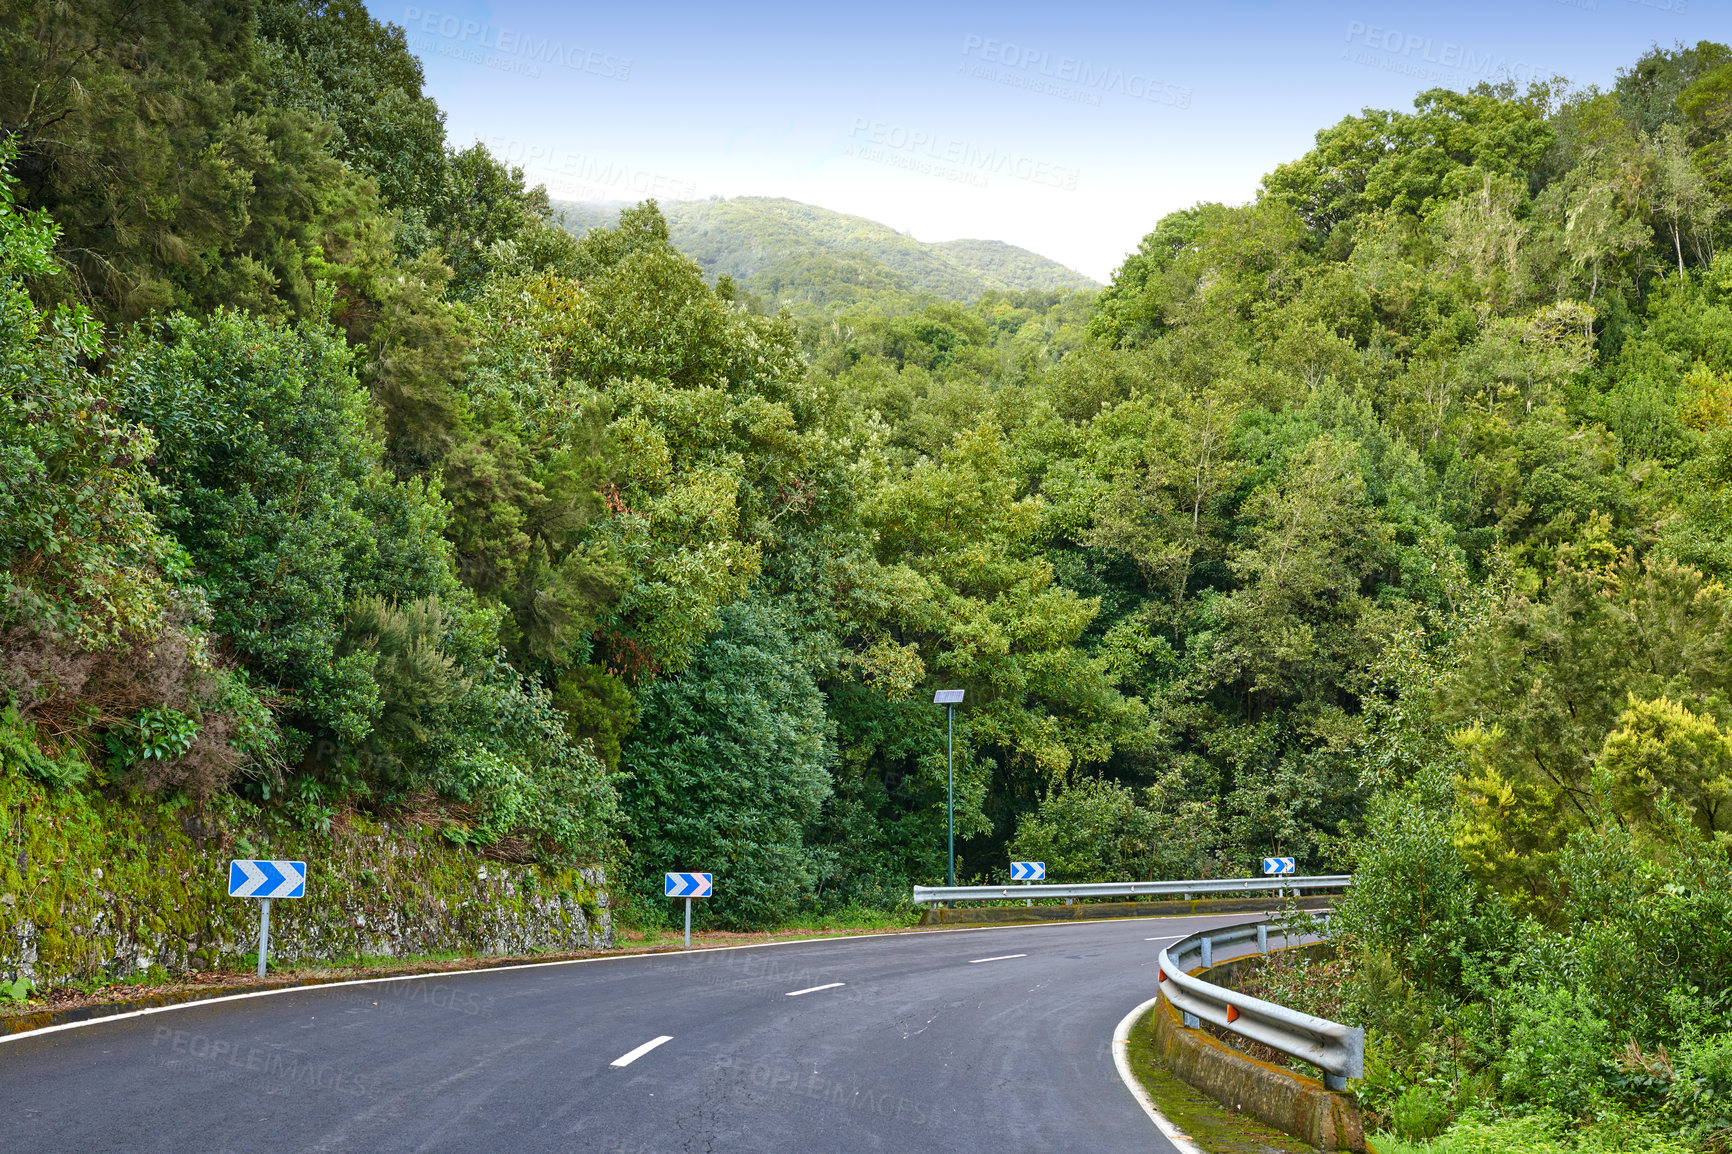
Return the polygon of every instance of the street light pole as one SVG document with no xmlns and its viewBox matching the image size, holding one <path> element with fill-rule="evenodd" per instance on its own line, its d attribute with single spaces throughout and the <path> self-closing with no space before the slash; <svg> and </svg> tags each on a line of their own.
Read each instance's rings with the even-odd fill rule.
<svg viewBox="0 0 1732 1154">
<path fill-rule="evenodd" d="M 947 708 L 947 771 L 948 793 L 947 815 L 948 835 L 948 886 L 955 887 L 954 816 L 954 771 L 953 744 L 955 707 L 963 700 L 964 690 L 937 690 L 934 697 L 934 704 L 944 704 Z"/>
</svg>

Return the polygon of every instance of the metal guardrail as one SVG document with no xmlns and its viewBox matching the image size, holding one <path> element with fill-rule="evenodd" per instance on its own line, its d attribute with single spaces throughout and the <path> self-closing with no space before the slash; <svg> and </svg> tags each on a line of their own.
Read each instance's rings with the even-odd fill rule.
<svg viewBox="0 0 1732 1154">
<path fill-rule="evenodd" d="M 1163 949 L 1159 955 L 1159 984 L 1162 995 L 1184 1014 L 1184 1025 L 1195 1029 L 1204 1020 L 1321 1068 L 1327 1089 L 1344 1091 L 1347 1079 L 1363 1077 L 1364 1030 L 1296 1011 L 1278 1004 L 1218 986 L 1190 974 L 1189 969 L 1212 966 L 1214 952 L 1223 947 L 1255 940 L 1260 953 L 1268 954 L 1268 921 L 1255 924 L 1202 931 Z"/>
<path fill-rule="evenodd" d="M 1351 885 L 1352 875 L 1326 875 L 1109 883 L 1049 884 L 1009 884 L 1001 886 L 914 887 L 912 900 L 915 905 L 938 902 L 1049 898 L 1075 898 L 1156 895 L 1181 895 L 1188 900 L 1195 894 L 1271 892 L 1284 896 L 1287 891 L 1297 892 L 1324 889 L 1345 889 Z"/>
</svg>

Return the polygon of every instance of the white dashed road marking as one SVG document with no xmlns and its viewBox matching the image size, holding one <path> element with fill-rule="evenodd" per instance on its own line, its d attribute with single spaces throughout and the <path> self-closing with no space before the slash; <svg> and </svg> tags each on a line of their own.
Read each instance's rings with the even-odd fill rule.
<svg viewBox="0 0 1732 1154">
<path fill-rule="evenodd" d="M 656 1048 L 671 1040 L 673 1036 L 660 1036 L 633 1049 L 610 1063 L 611 1067 L 625 1067 Z"/>
</svg>

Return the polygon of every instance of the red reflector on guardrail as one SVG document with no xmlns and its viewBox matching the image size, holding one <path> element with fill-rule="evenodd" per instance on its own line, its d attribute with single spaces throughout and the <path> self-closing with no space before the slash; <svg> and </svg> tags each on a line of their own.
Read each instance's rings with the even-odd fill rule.
<svg viewBox="0 0 1732 1154">
<path fill-rule="evenodd" d="M 1236 1007 L 1229 1005 L 1227 1009 L 1227 1018 L 1228 1022 L 1236 1021 L 1240 1016 Z"/>
</svg>

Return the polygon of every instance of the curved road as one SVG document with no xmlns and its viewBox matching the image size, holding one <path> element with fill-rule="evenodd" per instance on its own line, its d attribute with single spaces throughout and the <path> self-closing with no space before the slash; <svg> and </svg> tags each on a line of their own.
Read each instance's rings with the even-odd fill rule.
<svg viewBox="0 0 1732 1154">
<path fill-rule="evenodd" d="M 592 1152 L 599 1154 L 760 1151 L 781 1154 L 850 1154 L 869 1151 L 1019 1154 L 1048 1151 L 1172 1151 L 1115 1072 L 1109 1040 L 1119 1019 L 1156 990 L 1156 954 L 1166 944 L 1198 929 L 1248 920 L 1240 914 L 951 931 L 601 960 L 321 988 L 180 1009 L 0 1043 L 0 1150 L 37 1152 L 354 1151 Z"/>
</svg>

